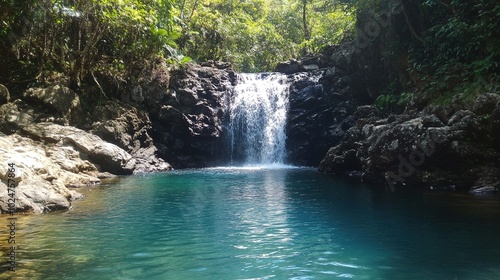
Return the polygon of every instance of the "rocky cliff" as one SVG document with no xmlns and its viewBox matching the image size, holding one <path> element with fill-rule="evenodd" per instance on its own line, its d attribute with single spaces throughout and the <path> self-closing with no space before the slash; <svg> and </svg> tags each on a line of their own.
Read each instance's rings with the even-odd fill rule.
<svg viewBox="0 0 500 280">
<path fill-rule="evenodd" d="M 229 63 L 213 62 L 206 62 L 199 64 L 189 64 L 173 72 L 168 95 L 159 102 L 157 108 L 151 112 L 151 116 L 154 130 L 153 137 L 159 150 L 159 155 L 168 161 L 176 168 L 190 168 L 220 165 L 228 162 L 228 156 L 227 141 L 224 127 L 227 123 L 227 100 L 229 92 L 236 82 L 236 76 Z"/>
<path fill-rule="evenodd" d="M 319 172 L 358 177 L 364 181 L 393 190 L 411 186 L 424 189 L 457 190 L 475 192 L 495 192 L 500 190 L 500 150 L 498 133 L 500 120 L 500 96 L 498 92 L 480 93 L 472 96 L 465 94 L 458 95 L 450 102 L 441 105 L 425 100 L 425 96 L 415 94 L 401 113 L 384 114 L 381 110 L 373 105 L 375 100 L 388 85 L 389 76 L 398 74 L 395 70 L 382 70 L 373 58 L 380 58 L 381 46 L 376 44 L 347 54 L 340 46 L 327 48 L 323 53 L 307 57 L 301 61 L 295 60 L 279 64 L 276 70 L 289 74 L 291 78 L 290 111 L 287 129 L 289 161 L 294 164 L 319 166 Z"/>
<path fill-rule="evenodd" d="M 355 114 L 356 124 L 348 130 L 345 136 L 339 144 L 331 148 L 320 164 L 319 171 L 326 173 L 360 175 L 362 180 L 379 184 L 391 190 L 402 189 L 406 186 L 414 186 L 427 189 L 437 189 L 458 190 L 475 192 L 500 191 L 500 140 L 498 132 L 500 128 L 500 95 L 496 93 L 484 93 L 464 105 L 458 96 L 453 105 L 428 107 L 425 111 L 415 114 L 394 115 L 384 118 L 378 116 L 378 111 L 372 106 L 359 107 Z"/>
<path fill-rule="evenodd" d="M 224 135 L 226 120 L 227 94 L 235 82 L 235 75 L 228 63 L 212 62 L 186 65 L 173 71 L 169 70 L 162 60 L 141 72 L 135 81 L 104 82 L 106 77 L 100 77 L 101 83 L 97 89 L 87 88 L 85 92 L 78 94 L 59 82 L 45 87 L 32 88 L 12 97 L 7 88 L 0 84 L 0 162 L 4 163 L 0 167 L 0 209 L 6 213 L 8 206 L 8 163 L 15 162 L 17 170 L 15 179 L 16 187 L 16 211 L 33 212 L 45 212 L 69 208 L 73 199 L 81 198 L 77 188 L 99 184 L 102 178 L 119 175 L 166 171 L 176 168 L 205 167 L 227 162 L 228 152 L 226 148 L 227 140 Z M 103 95 L 97 99 L 91 98 L 93 89 Z"/>
</svg>

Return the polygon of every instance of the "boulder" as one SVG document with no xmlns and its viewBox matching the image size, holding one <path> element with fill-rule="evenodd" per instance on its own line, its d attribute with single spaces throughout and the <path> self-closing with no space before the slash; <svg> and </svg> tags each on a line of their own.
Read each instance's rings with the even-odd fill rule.
<svg viewBox="0 0 500 280">
<path fill-rule="evenodd" d="M 50 143 L 59 144 L 64 143 L 72 145 L 79 151 L 85 155 L 93 162 L 99 164 L 101 171 L 116 174 L 130 174 L 134 171 L 127 166 L 127 162 L 133 157 L 128 153 L 116 145 L 103 141 L 100 137 L 76 128 L 49 123 L 40 123 L 21 128 L 22 133 L 36 140 L 40 140 L 46 143 Z"/>
<path fill-rule="evenodd" d="M 5 104 L 0 107 L 0 131 L 6 134 L 12 134 L 19 130 L 21 126 L 24 127 L 33 123 L 35 119 L 35 114 L 32 109 L 32 108 L 25 104 L 19 100 L 13 101 L 15 102 Z"/>
<path fill-rule="evenodd" d="M 80 108 L 80 100 L 77 94 L 70 89 L 64 86 L 60 85 L 54 85 L 46 88 L 33 88 L 29 89 L 23 93 L 23 98 L 29 101 L 34 101 L 45 106 L 48 110 L 53 112 L 58 113 L 65 117 L 69 117 L 71 113 L 76 113 Z"/>
<path fill-rule="evenodd" d="M 0 105 L 3 104 L 4 104 L 10 101 L 10 94 L 8 90 L 4 85 L 0 84 Z"/>
<path fill-rule="evenodd" d="M 97 184 L 101 181 L 97 177 L 98 172 L 96 167 L 88 161 L 81 158 L 80 153 L 71 146 L 65 145 L 54 147 L 17 135 L 0 136 L 0 161 L 4 163 L 0 167 L 0 208 L 2 212 L 8 211 L 8 205 L 9 193 L 7 189 L 8 167 L 7 163 L 15 163 L 16 174 L 14 178 L 16 203 L 15 211 L 22 212 L 36 212 L 40 213 L 68 209 L 71 205 L 71 201 L 83 196 L 69 187 L 92 185 Z"/>
<path fill-rule="evenodd" d="M 496 93 L 483 93 L 478 96 L 473 104 L 472 109 L 474 113 L 480 116 L 481 115 L 488 115 L 492 113 L 498 105 L 500 102 L 500 94 Z"/>
<path fill-rule="evenodd" d="M 133 173 L 141 173 L 165 171 L 171 170 L 173 168 L 162 159 L 158 157 L 158 151 L 150 134 L 152 127 L 148 114 L 133 107 L 128 105 L 109 102 L 95 109 L 100 113 L 94 116 L 91 132 L 106 141 L 116 145 L 130 153 L 133 159 L 126 164 L 126 169 L 134 169 Z"/>
</svg>

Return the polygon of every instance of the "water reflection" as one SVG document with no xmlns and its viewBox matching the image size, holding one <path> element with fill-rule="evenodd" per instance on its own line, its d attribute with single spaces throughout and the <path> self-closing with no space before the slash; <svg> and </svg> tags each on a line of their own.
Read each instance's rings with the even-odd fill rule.
<svg viewBox="0 0 500 280">
<path fill-rule="evenodd" d="M 369 187 L 319 174 L 307 169 L 277 169 L 220 168 L 216 169 L 180 171 L 155 175 L 125 177 L 117 184 L 88 189 L 85 200 L 75 203 L 74 209 L 69 212 L 23 217 L 19 233 L 21 266 L 18 276 L 22 279 L 173 279 L 320 279 L 341 278 L 381 279 L 494 279 L 500 275 L 498 254 L 500 245 L 496 240 L 500 233 L 500 209 L 498 197 L 485 199 L 459 195 L 415 193 L 404 195 L 381 192 Z M 0 227 L 0 234 L 6 234 L 5 228 Z"/>
</svg>

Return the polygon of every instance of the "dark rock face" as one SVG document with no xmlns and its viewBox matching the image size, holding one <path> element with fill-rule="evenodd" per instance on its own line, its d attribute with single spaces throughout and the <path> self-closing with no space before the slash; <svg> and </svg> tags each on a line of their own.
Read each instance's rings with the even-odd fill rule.
<svg viewBox="0 0 500 280">
<path fill-rule="evenodd" d="M 290 106 L 287 129 L 287 141 L 288 161 L 293 164 L 313 166 L 318 166 L 324 155 L 332 145 L 336 145 L 343 138 L 345 133 L 354 123 L 353 114 L 358 106 L 369 103 L 372 99 L 366 86 L 367 78 L 360 74 L 358 67 L 354 64 L 355 60 L 351 59 L 336 59 L 341 50 L 337 47 L 330 47 L 322 53 L 308 58 L 300 62 L 295 62 L 298 64 L 297 69 L 308 69 L 307 65 L 315 65 L 322 68 L 318 70 L 291 74 Z M 286 72 L 291 69 L 279 69 L 285 66 L 281 66 L 276 69 Z"/>
<path fill-rule="evenodd" d="M 166 95 L 161 102 L 158 111 L 152 112 L 152 119 L 155 143 L 159 150 L 159 155 L 170 163 L 176 168 L 189 168 L 211 166 L 227 162 L 228 155 L 227 140 L 224 136 L 225 113 L 227 106 L 227 94 L 234 84 L 236 77 L 229 64 L 217 62 L 209 62 L 198 65 L 191 64 L 171 73 L 170 88 L 170 94 Z"/>
<path fill-rule="evenodd" d="M 455 112 L 450 116 L 442 118 L 436 117 L 451 113 L 449 106 L 431 109 L 438 114 L 423 113 L 419 116 L 401 115 L 390 117 L 386 119 L 370 118 L 363 114 L 358 114 L 355 126 L 350 128 L 339 145 L 331 148 L 321 163 L 319 170 L 325 173 L 345 174 L 355 170 L 362 172 L 362 177 L 364 181 L 382 184 L 393 190 L 404 187 L 405 185 L 424 186 L 428 188 L 450 188 L 460 190 L 470 190 L 474 192 L 499 190 L 500 172 L 500 151 L 498 133 L 498 119 L 492 118 L 500 108 L 499 94 L 481 94 L 469 106 Z"/>
<path fill-rule="evenodd" d="M 289 112 L 286 131 L 287 131 L 287 151 L 288 153 L 287 162 L 298 165 L 317 166 L 332 143 L 338 143 L 342 138 L 345 132 L 352 124 L 352 118 L 350 117 L 356 108 L 358 101 L 352 95 L 347 87 L 339 88 L 342 92 L 338 92 L 330 85 L 335 78 L 329 71 L 322 71 L 313 73 L 302 73 L 291 76 L 292 81 L 291 85 L 290 96 Z"/>
</svg>

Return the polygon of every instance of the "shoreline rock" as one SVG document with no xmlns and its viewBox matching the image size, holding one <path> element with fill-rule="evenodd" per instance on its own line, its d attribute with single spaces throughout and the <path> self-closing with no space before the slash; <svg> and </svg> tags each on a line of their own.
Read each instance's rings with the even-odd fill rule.
<svg viewBox="0 0 500 280">
<path fill-rule="evenodd" d="M 83 198 L 75 189 L 100 184 L 102 178 L 108 178 L 117 175 L 121 175 L 168 171 L 173 168 L 166 162 L 157 156 L 157 150 L 150 135 L 151 125 L 147 114 L 132 106 L 115 102 L 109 102 L 96 109 L 98 121 L 89 123 L 89 132 L 69 125 L 74 117 L 80 118 L 79 123 L 86 123 L 85 119 L 74 112 L 81 112 L 79 97 L 67 88 L 58 86 L 42 89 L 31 89 L 21 96 L 27 100 L 16 99 L 0 106 L 0 162 L 4 163 L 0 167 L 0 211 L 4 213 L 8 212 L 9 193 L 7 189 L 8 163 L 15 162 L 18 175 L 15 179 L 15 212 L 28 212 L 41 213 L 70 209 L 72 200 Z M 63 95 L 53 94 L 62 92 L 68 93 Z"/>
<path fill-rule="evenodd" d="M 319 171 L 323 173 L 346 174 L 355 171 L 361 173 L 361 180 L 385 186 L 392 191 L 409 186 L 415 186 L 430 189 L 449 189 L 474 193 L 500 191 L 500 150 L 499 123 L 497 115 L 500 110 L 500 95 L 496 93 L 485 93 L 477 96 L 475 100 L 464 107 L 456 107 L 452 110 L 453 104 L 439 108 L 431 108 L 417 115 L 394 115 L 386 119 L 370 118 L 363 114 L 358 114 L 356 125 L 350 128 L 340 143 L 329 150 L 319 167 Z M 357 113 L 366 108 L 359 107 Z"/>
</svg>

